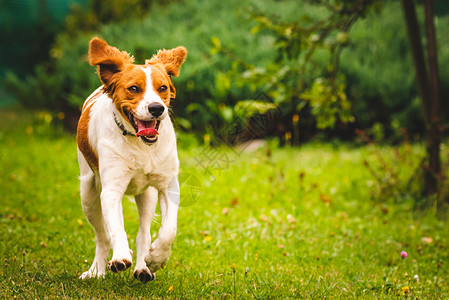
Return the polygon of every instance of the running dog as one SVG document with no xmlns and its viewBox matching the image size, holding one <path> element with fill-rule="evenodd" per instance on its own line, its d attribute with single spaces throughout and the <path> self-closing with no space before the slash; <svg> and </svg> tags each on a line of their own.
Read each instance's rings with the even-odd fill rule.
<svg viewBox="0 0 449 300">
<path fill-rule="evenodd" d="M 134 58 L 127 53 L 109 45 L 102 39 L 95 37 L 90 42 L 88 58 L 90 65 L 97 67 L 97 72 L 103 85 L 91 94 L 84 103 L 77 130 L 77 146 L 80 171 L 80 190 L 82 206 L 85 216 L 94 229 L 96 238 L 95 258 L 89 270 L 81 274 L 82 279 L 104 276 L 107 268 L 114 273 L 124 271 L 132 265 L 133 253 L 129 246 L 124 226 L 122 200 L 124 195 L 134 195 L 139 214 L 139 229 L 136 240 L 136 263 L 133 276 L 144 283 L 155 279 L 155 272 L 167 263 L 176 234 L 179 203 L 178 160 L 175 132 L 167 109 L 176 93 L 171 76 L 178 76 L 182 65 L 187 55 L 187 50 L 182 46 L 169 50 L 161 50 L 142 65 L 133 64 Z M 161 224 L 157 239 L 151 242 L 150 227 L 158 199 L 160 204 Z M 108 252 L 111 247 L 113 252 L 112 259 L 107 263 Z"/>
</svg>

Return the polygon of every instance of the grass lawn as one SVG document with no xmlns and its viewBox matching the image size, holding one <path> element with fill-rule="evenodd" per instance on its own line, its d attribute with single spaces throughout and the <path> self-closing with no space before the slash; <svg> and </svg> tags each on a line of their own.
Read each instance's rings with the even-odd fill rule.
<svg viewBox="0 0 449 300">
<path fill-rule="evenodd" d="M 93 230 L 85 219 L 80 205 L 75 136 L 61 134 L 58 128 L 49 125 L 50 116 L 43 114 L 24 119 L 4 111 L 0 115 L 0 223 L 0 256 L 2 263 L 0 270 L 0 298 L 190 298 L 239 298 L 394 298 L 398 296 L 423 299 L 449 298 L 449 241 L 447 211 L 415 210 L 410 199 L 385 197 L 380 202 L 377 182 L 363 163 L 365 159 L 374 167 L 379 160 L 370 147 L 356 148 L 316 144 L 294 149 L 268 146 L 251 153 L 241 153 L 228 149 L 188 145 L 188 139 L 181 136 L 179 144 L 182 201 L 178 221 L 178 233 L 167 267 L 157 272 L 156 281 L 145 284 L 133 279 L 131 269 L 119 274 L 108 273 L 104 279 L 80 281 L 78 276 L 89 268 L 94 256 L 95 243 Z M 136 205 L 124 198 L 125 226 L 133 250 L 138 227 L 138 217 Z M 387 162 L 395 160 L 394 148 L 380 149 Z M 404 178 L 415 170 L 404 162 L 399 169 Z M 399 151 L 421 152 L 419 145 L 408 149 L 400 146 Z M 156 234 L 160 222 L 156 217 L 152 231 Z M 400 257 L 401 250 L 408 253 L 406 260 Z"/>
</svg>

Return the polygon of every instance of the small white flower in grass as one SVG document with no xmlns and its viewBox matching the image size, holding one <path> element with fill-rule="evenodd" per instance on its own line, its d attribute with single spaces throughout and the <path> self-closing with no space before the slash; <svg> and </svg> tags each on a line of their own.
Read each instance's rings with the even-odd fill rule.
<svg viewBox="0 0 449 300">
<path fill-rule="evenodd" d="M 419 282 L 419 277 L 416 273 L 416 275 L 414 275 L 414 279 L 418 282 Z"/>
</svg>

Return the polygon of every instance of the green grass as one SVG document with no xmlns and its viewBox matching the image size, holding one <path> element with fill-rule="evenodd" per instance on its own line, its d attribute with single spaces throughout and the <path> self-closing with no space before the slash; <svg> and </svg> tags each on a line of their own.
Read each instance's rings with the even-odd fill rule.
<svg viewBox="0 0 449 300">
<path fill-rule="evenodd" d="M 17 113 L 0 112 L 0 188 L 2 192 L 0 210 L 0 256 L 2 263 L 0 270 L 0 298 L 152 298 L 257 298 L 396 298 L 399 294 L 424 299 L 449 297 L 448 282 L 449 241 L 447 211 L 415 210 L 411 200 L 405 197 L 385 198 L 380 202 L 377 184 L 362 161 L 366 159 L 375 167 L 378 159 L 373 149 L 368 147 L 356 148 L 315 144 L 296 149 L 278 149 L 271 145 L 252 153 L 236 153 L 228 149 L 189 145 L 187 137 L 181 136 L 179 141 L 181 168 L 184 176 L 191 175 L 201 184 L 201 196 L 193 199 L 188 180 L 182 185 L 183 205 L 179 212 L 177 237 L 167 267 L 157 272 L 156 281 L 144 284 L 132 279 L 132 269 L 120 274 L 108 274 L 104 279 L 81 281 L 77 277 L 91 265 L 95 247 L 93 230 L 84 218 L 79 200 L 78 173 L 74 136 L 63 134 L 52 124 L 49 115 L 18 117 Z M 133 250 L 138 227 L 138 214 L 134 204 L 124 199 L 125 225 Z M 395 160 L 394 148 L 380 148 L 387 162 Z M 415 171 L 405 164 L 399 168 L 401 178 Z M 401 146 L 398 151 L 422 151 L 418 145 L 409 150 Z M 153 232 L 157 234 L 158 218 L 153 222 Z M 401 259 L 400 251 L 408 252 L 408 259 Z M 419 283 L 412 277 L 419 275 Z"/>
</svg>

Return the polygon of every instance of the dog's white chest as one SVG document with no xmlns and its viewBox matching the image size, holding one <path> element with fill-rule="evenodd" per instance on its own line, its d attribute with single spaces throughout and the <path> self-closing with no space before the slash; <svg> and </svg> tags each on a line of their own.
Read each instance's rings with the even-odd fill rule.
<svg viewBox="0 0 449 300">
<path fill-rule="evenodd" d="M 136 195 L 141 194 L 150 186 L 158 188 L 164 185 L 167 185 L 167 181 L 169 181 L 165 178 L 167 177 L 152 173 L 146 173 L 142 171 L 137 171 L 131 179 L 126 191 L 126 194 L 131 195 Z"/>
<path fill-rule="evenodd" d="M 165 189 L 172 178 L 177 175 L 179 163 L 177 157 L 176 150 L 168 153 L 164 153 L 161 150 L 158 154 L 150 153 L 144 156 L 141 152 L 139 155 L 133 155 L 135 164 L 131 174 L 131 178 L 126 191 L 126 194 L 135 195 L 143 193 L 150 185 L 158 189 Z M 176 148 L 176 145 L 172 146 Z"/>
</svg>

